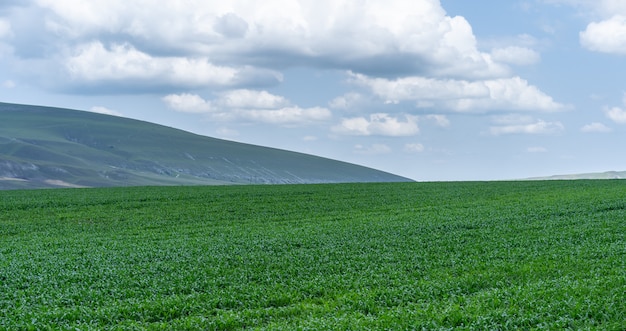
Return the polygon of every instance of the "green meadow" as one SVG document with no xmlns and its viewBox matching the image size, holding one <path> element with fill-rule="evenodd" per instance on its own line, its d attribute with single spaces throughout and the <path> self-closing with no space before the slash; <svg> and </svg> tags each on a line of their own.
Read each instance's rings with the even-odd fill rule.
<svg viewBox="0 0 626 331">
<path fill-rule="evenodd" d="M 584 181 L 335 184 L 303 185 L 184 187 L 150 187 L 0 191 L 0 330 L 472 330 L 626 330 L 626 180 Z"/>
</svg>

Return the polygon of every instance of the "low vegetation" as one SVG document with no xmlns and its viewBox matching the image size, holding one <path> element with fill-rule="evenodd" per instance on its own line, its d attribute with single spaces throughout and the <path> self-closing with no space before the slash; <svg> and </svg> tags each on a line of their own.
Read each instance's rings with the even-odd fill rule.
<svg viewBox="0 0 626 331">
<path fill-rule="evenodd" d="M 626 322 L 626 181 L 589 181 L 344 184 L 304 185 L 77 189 L 0 191 L 0 329 L 13 330 L 229 330 L 252 329 L 291 330 L 421 329 L 434 330 L 509 330 L 516 329 L 625 330 Z"/>
</svg>

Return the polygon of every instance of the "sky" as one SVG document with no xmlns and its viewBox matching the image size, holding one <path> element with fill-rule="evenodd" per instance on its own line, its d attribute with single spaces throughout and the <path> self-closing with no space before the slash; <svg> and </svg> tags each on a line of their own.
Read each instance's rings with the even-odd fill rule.
<svg viewBox="0 0 626 331">
<path fill-rule="evenodd" d="M 626 153 L 619 148 L 626 140 L 626 0 L 276 0 L 0 0 L 0 102 L 52 106 L 110 114 L 157 123 L 207 136 L 307 153 L 363 165 L 422 181 L 517 179 L 548 175 L 626 170 Z"/>
</svg>

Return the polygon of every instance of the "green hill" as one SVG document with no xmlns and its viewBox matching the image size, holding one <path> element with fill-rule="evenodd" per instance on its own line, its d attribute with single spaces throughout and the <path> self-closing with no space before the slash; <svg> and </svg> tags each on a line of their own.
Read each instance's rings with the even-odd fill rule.
<svg viewBox="0 0 626 331">
<path fill-rule="evenodd" d="M 0 103 L 0 189 L 59 187 L 95 187 L 151 185 L 207 185 L 263 183 L 272 184 L 295 183 L 383 182 L 411 181 L 406 178 L 361 166 L 305 154 L 206 137 L 171 128 L 137 120 L 68 109 Z"/>
</svg>

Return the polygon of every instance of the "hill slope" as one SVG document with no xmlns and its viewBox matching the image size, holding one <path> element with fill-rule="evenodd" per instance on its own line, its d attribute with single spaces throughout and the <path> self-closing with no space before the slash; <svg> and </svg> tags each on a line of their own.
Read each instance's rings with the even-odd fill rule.
<svg viewBox="0 0 626 331">
<path fill-rule="evenodd" d="M 310 183 L 411 181 L 406 178 L 360 166 L 310 155 L 211 138 L 159 125 L 119 117 L 65 109 L 0 103 L 0 189 L 56 187 L 91 187 L 147 185 L 198 185 L 264 183 Z"/>
<path fill-rule="evenodd" d="M 528 180 L 567 180 L 590 179 L 622 179 L 626 178 L 626 171 L 606 171 L 608 172 L 594 173 L 573 174 L 561 175 L 556 175 L 544 177 L 536 177 L 528 178 Z"/>
</svg>

